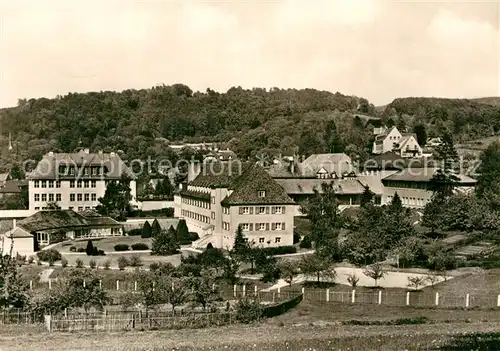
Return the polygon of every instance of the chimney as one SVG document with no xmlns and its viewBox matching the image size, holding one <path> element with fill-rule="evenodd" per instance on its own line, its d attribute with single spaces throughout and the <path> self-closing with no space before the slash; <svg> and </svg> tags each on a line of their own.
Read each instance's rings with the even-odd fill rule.
<svg viewBox="0 0 500 351">
<path fill-rule="evenodd" d="M 89 154 L 90 150 L 87 148 L 83 150 L 85 154 Z"/>
<path fill-rule="evenodd" d="M 51 150 L 48 154 L 48 156 L 53 157 L 54 155 L 54 154 Z"/>
<path fill-rule="evenodd" d="M 17 226 L 16 219 L 13 219 L 13 228 L 14 230 Z"/>
</svg>

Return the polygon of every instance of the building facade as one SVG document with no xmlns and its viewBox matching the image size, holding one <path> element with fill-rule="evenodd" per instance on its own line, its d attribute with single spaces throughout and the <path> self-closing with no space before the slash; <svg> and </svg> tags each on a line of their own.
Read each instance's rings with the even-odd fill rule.
<svg viewBox="0 0 500 351">
<path fill-rule="evenodd" d="M 130 180 L 132 201 L 135 202 L 136 196 L 136 183 L 134 175 L 117 154 L 113 153 L 90 153 L 88 148 L 77 153 L 57 153 L 49 152 L 38 164 L 35 170 L 28 175 L 29 205 L 29 210 L 41 210 L 46 209 L 48 203 L 56 203 L 63 209 L 68 209 L 78 211 L 93 209 L 99 204 L 98 199 L 104 196 L 107 185 L 110 181 L 119 181 L 125 174 Z"/>
<path fill-rule="evenodd" d="M 293 217 L 296 206 L 294 202 L 286 193 L 282 187 L 277 184 L 261 166 L 249 163 L 233 162 L 215 162 L 205 164 L 196 178 L 184 187 L 175 198 L 175 216 L 186 220 L 189 230 L 198 233 L 201 239 L 192 244 L 196 247 L 204 249 L 209 242 L 215 247 L 222 248 L 232 248 L 238 225 L 242 228 L 245 238 L 256 246 L 265 247 L 272 247 L 293 245 Z"/>
<path fill-rule="evenodd" d="M 393 152 L 400 156 L 405 158 L 418 157 L 422 156 L 422 149 L 418 143 L 415 133 L 401 133 L 395 126 L 389 129 L 386 129 L 380 134 L 376 136 L 373 144 L 372 153 L 375 154 L 383 154 L 389 152 Z"/>
</svg>

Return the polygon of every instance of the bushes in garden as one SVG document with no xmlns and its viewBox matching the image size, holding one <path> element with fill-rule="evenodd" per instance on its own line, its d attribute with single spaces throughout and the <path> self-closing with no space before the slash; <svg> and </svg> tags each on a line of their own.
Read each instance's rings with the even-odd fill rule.
<svg viewBox="0 0 500 351">
<path fill-rule="evenodd" d="M 130 230 L 127 234 L 129 235 L 127 236 L 141 236 L 142 234 L 142 230 L 143 229 L 138 228 Z"/>
<path fill-rule="evenodd" d="M 114 246 L 114 250 L 117 251 L 128 251 L 129 249 L 129 245 L 125 244 L 118 244 Z"/>
<path fill-rule="evenodd" d="M 312 241 L 310 236 L 308 235 L 306 235 L 302 240 L 300 243 L 300 248 L 308 249 L 312 248 Z"/>
<path fill-rule="evenodd" d="M 149 250 L 149 246 L 147 244 L 143 243 L 135 243 L 131 245 L 132 250 L 136 251 L 143 250 Z"/>
<path fill-rule="evenodd" d="M 37 257 L 38 257 L 40 261 L 51 262 L 55 262 L 61 260 L 62 256 L 60 252 L 54 249 L 50 249 L 46 250 L 37 252 Z"/>
<path fill-rule="evenodd" d="M 271 256 L 275 255 L 292 254 L 297 252 L 297 248 L 293 246 L 282 246 L 280 247 L 273 247 L 263 248 L 262 250 L 266 255 Z"/>
</svg>

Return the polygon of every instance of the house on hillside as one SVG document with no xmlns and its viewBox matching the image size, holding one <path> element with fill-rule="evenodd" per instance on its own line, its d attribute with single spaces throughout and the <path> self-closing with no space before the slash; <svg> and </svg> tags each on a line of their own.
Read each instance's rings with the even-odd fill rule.
<svg viewBox="0 0 500 351">
<path fill-rule="evenodd" d="M 28 184 L 26 180 L 8 180 L 2 184 L 4 185 L 0 187 L 0 199 L 10 196 L 20 195 L 22 193 L 23 187 L 25 190 L 28 186 Z"/>
<path fill-rule="evenodd" d="M 260 166 L 254 163 L 235 162 L 231 163 L 217 162 L 204 169 L 175 196 L 175 217 L 184 218 L 190 231 L 199 233 L 201 238 L 193 243 L 194 247 L 205 248 L 210 242 L 214 247 L 223 248 L 233 247 L 236 229 L 241 225 L 246 239 L 262 247 L 284 246 L 293 244 L 293 216 L 296 206 L 294 202 L 277 182 Z"/>
<path fill-rule="evenodd" d="M 0 188 L 2 188 L 8 180 L 11 180 L 11 177 L 10 172 L 8 173 L 0 173 Z"/>
<path fill-rule="evenodd" d="M 224 150 L 212 151 L 205 155 L 203 161 L 205 162 L 224 161 L 228 161 L 237 159 L 237 157 L 235 153 L 229 149 Z"/>
<path fill-rule="evenodd" d="M 98 199 L 104 196 L 109 181 L 120 181 L 123 175 L 129 176 L 132 200 L 131 204 L 135 204 L 136 192 L 136 177 L 130 168 L 126 166 L 122 159 L 115 152 L 107 153 L 90 153 L 88 148 L 75 153 L 58 153 L 50 152 L 43 157 L 34 170 L 27 177 L 29 181 L 29 210 L 44 210 L 49 202 L 55 202 L 64 210 L 73 210 L 81 212 L 86 209 L 94 209 L 99 204 Z"/>
<path fill-rule="evenodd" d="M 430 201 L 433 194 L 431 180 L 439 168 L 422 167 L 424 168 L 407 168 L 386 177 L 382 181 L 385 187 L 385 203 L 390 203 L 397 192 L 404 206 L 414 208 L 423 208 Z M 473 190 L 477 181 L 471 177 L 461 174 L 455 174 L 459 179 L 459 183 L 455 190 L 457 192 L 468 192 Z"/>
<path fill-rule="evenodd" d="M 384 130 L 384 132 L 376 136 L 373 144 L 372 153 L 375 154 L 383 154 L 389 152 L 393 152 L 400 156 L 405 158 L 420 157 L 422 154 L 422 149 L 418 143 L 415 133 L 402 133 L 395 127 Z"/>
<path fill-rule="evenodd" d="M 97 214 L 88 212 L 84 213 L 77 213 L 71 210 L 42 210 L 29 217 L 18 222 L 18 226 L 35 236 L 38 242 L 42 246 L 70 239 L 87 238 L 111 236 L 120 236 L 123 234 L 122 225 L 109 217 L 102 217 Z"/>
</svg>

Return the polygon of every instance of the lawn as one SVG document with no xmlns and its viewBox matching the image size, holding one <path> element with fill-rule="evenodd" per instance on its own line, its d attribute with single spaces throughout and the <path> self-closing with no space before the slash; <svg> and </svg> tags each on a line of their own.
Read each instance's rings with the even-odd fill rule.
<svg viewBox="0 0 500 351">
<path fill-rule="evenodd" d="M 106 252 L 114 252 L 114 246 L 118 244 L 126 244 L 130 246 L 136 243 L 143 243 L 147 245 L 151 249 L 152 242 L 152 238 L 142 238 L 139 236 L 120 236 L 118 237 L 95 238 L 91 239 L 94 246 L 97 246 L 99 250 L 102 250 Z M 63 253 L 70 253 L 70 247 L 74 245 L 77 249 L 81 248 L 85 249 L 87 245 L 88 239 L 77 239 L 79 240 L 69 241 L 55 245 L 53 248 Z"/>
<path fill-rule="evenodd" d="M 149 253 L 141 252 L 127 251 L 125 252 L 113 253 L 102 256 L 87 256 L 84 252 L 83 254 L 67 253 L 63 253 L 63 257 L 67 258 L 69 266 L 76 266 L 77 259 L 82 260 L 84 265 L 88 267 L 90 260 L 95 260 L 97 264 L 101 267 L 103 267 L 105 261 L 111 261 L 111 267 L 118 267 L 117 259 L 121 256 L 129 258 L 134 255 L 138 256 L 141 260 L 143 265 L 147 267 L 154 262 L 169 262 L 175 265 L 179 265 L 181 261 L 181 254 L 179 254 L 168 256 L 156 256 Z"/>
</svg>

